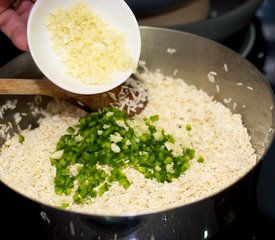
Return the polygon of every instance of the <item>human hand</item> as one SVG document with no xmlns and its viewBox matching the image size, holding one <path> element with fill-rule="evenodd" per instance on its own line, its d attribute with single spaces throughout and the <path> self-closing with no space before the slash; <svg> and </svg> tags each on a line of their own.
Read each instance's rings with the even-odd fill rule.
<svg viewBox="0 0 275 240">
<path fill-rule="evenodd" d="M 0 28 L 3 33 L 12 40 L 13 44 L 19 49 L 24 51 L 28 51 L 27 32 L 27 23 L 30 12 L 34 3 L 34 0 L 23 0 L 19 1 L 9 0 L 0 0 Z"/>
</svg>

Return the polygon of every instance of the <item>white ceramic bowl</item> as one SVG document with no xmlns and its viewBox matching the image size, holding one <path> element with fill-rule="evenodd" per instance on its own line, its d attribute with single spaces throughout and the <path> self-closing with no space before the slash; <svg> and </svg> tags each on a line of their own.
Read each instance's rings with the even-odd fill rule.
<svg viewBox="0 0 275 240">
<path fill-rule="evenodd" d="M 27 33 L 28 35 L 28 41 L 31 54 L 37 66 L 46 77 L 58 86 L 68 91 L 80 94 L 95 94 L 107 91 L 116 87 L 125 81 L 132 74 L 133 70 L 129 68 L 127 71 L 115 73 L 113 79 L 108 84 L 98 85 L 89 85 L 84 83 L 79 80 L 75 79 L 66 72 L 66 67 L 59 57 L 55 53 L 50 44 L 50 34 L 45 21 L 46 17 L 55 9 L 59 7 L 66 9 L 77 3 L 77 0 L 38 0 L 34 5 L 29 17 Z M 139 27 L 136 18 L 131 10 L 124 0 L 115 0 L 110 3 L 110 0 L 86 0 L 93 12 L 99 13 L 103 17 L 119 30 L 125 32 L 126 38 L 126 47 L 132 50 L 131 54 L 134 61 L 138 62 L 140 56 L 141 46 L 141 40 Z"/>
</svg>

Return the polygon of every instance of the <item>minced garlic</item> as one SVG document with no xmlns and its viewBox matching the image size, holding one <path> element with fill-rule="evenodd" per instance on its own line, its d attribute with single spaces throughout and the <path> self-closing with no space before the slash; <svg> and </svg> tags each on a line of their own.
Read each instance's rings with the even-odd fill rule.
<svg viewBox="0 0 275 240">
<path fill-rule="evenodd" d="M 79 2 L 67 10 L 59 8 L 55 9 L 46 19 L 46 24 L 49 30 L 51 38 L 51 45 L 54 51 L 58 54 L 65 65 L 67 73 L 76 79 L 88 84 L 94 84 L 98 85 L 106 83 L 111 79 L 112 73 L 121 72 L 125 71 L 129 69 L 134 69 L 137 65 L 131 57 L 131 51 L 126 48 L 126 36 L 124 32 L 120 32 L 101 16 L 92 11 L 86 2 Z"/>
</svg>

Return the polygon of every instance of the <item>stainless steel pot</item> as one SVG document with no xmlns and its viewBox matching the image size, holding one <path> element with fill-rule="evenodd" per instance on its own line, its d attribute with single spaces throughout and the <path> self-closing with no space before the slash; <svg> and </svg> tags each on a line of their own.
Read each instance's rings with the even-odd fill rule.
<svg viewBox="0 0 275 240">
<path fill-rule="evenodd" d="M 179 70 L 177 76 L 183 78 L 189 83 L 201 88 L 214 97 L 217 101 L 221 101 L 225 98 L 231 98 L 240 106 L 246 105 L 246 108 L 229 105 L 232 111 L 242 114 L 244 123 L 250 133 L 252 145 L 256 150 L 258 157 L 258 165 L 237 182 L 216 194 L 191 204 L 151 214 L 122 217 L 81 214 L 53 208 L 27 198 L 28 201 L 35 205 L 40 206 L 45 222 L 53 239 L 194 239 L 208 239 L 217 235 L 241 216 L 248 213 L 255 191 L 254 183 L 257 179 L 257 172 L 266 153 L 273 140 L 275 124 L 274 95 L 268 83 L 260 72 L 250 63 L 231 50 L 211 40 L 183 32 L 158 28 L 141 27 L 142 49 L 141 60 L 144 60 L 151 71 L 159 69 L 166 75 L 172 75 L 175 69 Z M 0 69 L 0 77 L 27 77 L 40 78 L 41 74 L 28 53 L 24 53 Z M 33 96 L 20 96 L 19 101 L 20 107 L 13 111 L 27 112 L 31 110 L 26 103 Z M 209 82 L 207 77 L 208 71 L 214 71 L 218 73 L 217 83 L 221 92 L 217 92 L 215 84 Z M 0 121 L 4 123 L 11 120 L 14 112 L 6 113 Z M 18 98 L 18 96 L 6 96 L 0 98 L 0 107 L 8 99 Z M 38 120 L 34 118 L 25 118 L 25 127 L 30 122 L 34 123 Z M 167 54 L 168 48 L 177 50 L 174 54 Z M 237 86 L 237 82 L 242 82 L 244 87 Z M 9 133 L 17 132 L 15 126 Z M 228 71 L 223 70 L 226 64 Z M 18 198 L 26 198 L 18 194 Z M 45 103 L 49 98 L 44 98 Z M 3 188 L 7 186 L 1 184 Z"/>
</svg>

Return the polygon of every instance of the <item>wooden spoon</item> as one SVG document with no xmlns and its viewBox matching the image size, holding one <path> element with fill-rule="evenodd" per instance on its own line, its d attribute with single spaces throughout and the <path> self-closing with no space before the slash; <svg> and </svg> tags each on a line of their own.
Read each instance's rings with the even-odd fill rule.
<svg viewBox="0 0 275 240">
<path fill-rule="evenodd" d="M 110 91 L 103 93 L 91 95 L 82 95 L 69 92 L 62 89 L 55 85 L 50 81 L 46 79 L 6 79 L 4 78 L 0 79 L 0 94 L 9 95 L 42 95 L 54 97 L 64 100 L 85 110 L 86 111 L 96 111 L 105 107 L 112 106 L 120 107 L 127 111 L 130 116 L 134 116 L 134 115 L 139 113 L 143 110 L 147 103 L 147 98 L 146 91 L 143 86 L 142 83 L 133 77 L 130 77 L 126 82 Z"/>
</svg>

